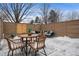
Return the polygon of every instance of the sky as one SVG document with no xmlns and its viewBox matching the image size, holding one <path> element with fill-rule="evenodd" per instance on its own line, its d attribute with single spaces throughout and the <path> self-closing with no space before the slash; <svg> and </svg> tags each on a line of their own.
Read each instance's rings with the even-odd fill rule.
<svg viewBox="0 0 79 59">
<path fill-rule="evenodd" d="M 79 3 L 48 3 L 49 7 L 49 10 L 54 9 L 58 9 L 66 11 L 79 10 Z M 36 16 L 40 16 L 38 13 L 41 7 L 42 7 L 42 3 L 36 3 L 34 7 L 32 8 L 33 12 L 33 14 L 29 15 L 27 19 L 22 22 L 28 21 L 29 23 L 30 21 L 35 19 Z"/>
<path fill-rule="evenodd" d="M 49 5 L 51 6 L 49 7 L 53 8 L 57 8 L 67 10 L 74 10 L 79 9 L 79 3 L 54 3 Z"/>
<path fill-rule="evenodd" d="M 52 9 L 53 8 L 57 8 L 67 10 L 72 10 L 79 9 L 79 3 L 49 3 L 50 6 L 48 7 Z M 38 4 L 37 3 L 37 6 L 34 7 L 37 8 L 41 7 L 41 5 L 42 3 Z"/>
<path fill-rule="evenodd" d="M 49 3 L 49 10 L 54 9 L 58 9 L 66 11 L 72 11 L 79 10 L 79 3 Z M 38 13 L 39 9 L 42 7 L 42 3 L 37 3 L 33 8 L 34 12 L 33 10 L 33 14 L 32 14 L 27 18 L 31 18 L 30 19 L 30 20 L 28 19 L 26 20 L 29 22 L 31 22 L 29 21 L 36 18 L 34 17 L 39 16 L 40 16 Z M 63 12 L 66 14 L 68 12 Z M 26 21 L 25 19 L 24 23 Z"/>
</svg>

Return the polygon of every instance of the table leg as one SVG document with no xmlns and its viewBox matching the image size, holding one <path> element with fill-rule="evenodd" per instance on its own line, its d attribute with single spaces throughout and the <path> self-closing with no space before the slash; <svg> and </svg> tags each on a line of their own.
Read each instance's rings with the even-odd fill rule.
<svg viewBox="0 0 79 59">
<path fill-rule="evenodd" d="M 28 50 L 27 47 L 27 37 L 26 39 L 26 57 L 27 55 Z"/>
</svg>

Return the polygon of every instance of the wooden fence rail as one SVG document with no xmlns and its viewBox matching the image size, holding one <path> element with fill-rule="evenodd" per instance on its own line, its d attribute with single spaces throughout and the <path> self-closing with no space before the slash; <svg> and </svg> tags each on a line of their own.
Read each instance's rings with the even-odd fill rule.
<svg viewBox="0 0 79 59">
<path fill-rule="evenodd" d="M 73 20 L 75 21 L 70 21 L 57 23 L 45 24 L 47 25 L 43 24 L 42 24 L 41 28 L 42 26 L 42 30 L 47 31 L 52 30 L 50 31 L 54 31 L 55 35 L 58 36 L 63 36 L 67 35 L 65 36 L 75 37 L 79 37 L 79 20 Z M 40 31 L 40 24 L 35 24 L 37 25 L 33 24 L 19 23 L 20 24 L 10 23 L 4 22 L 3 25 L 3 33 L 27 33 L 29 28 L 33 28 L 31 29 L 35 31 Z"/>
</svg>

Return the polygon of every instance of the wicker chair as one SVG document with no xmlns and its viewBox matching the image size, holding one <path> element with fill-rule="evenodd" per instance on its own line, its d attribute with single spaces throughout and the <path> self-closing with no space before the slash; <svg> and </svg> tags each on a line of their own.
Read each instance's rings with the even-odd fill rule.
<svg viewBox="0 0 79 59">
<path fill-rule="evenodd" d="M 44 36 L 39 36 L 39 38 L 38 36 L 36 40 L 34 39 L 33 41 L 33 38 L 31 43 L 30 41 L 29 47 L 30 45 L 30 49 L 29 53 L 31 50 L 32 49 L 35 54 L 36 57 L 37 53 L 40 49 L 43 49 L 44 53 L 43 53 L 46 57 L 47 55 L 44 48 L 45 48 L 45 43 L 46 37 Z"/>
<path fill-rule="evenodd" d="M 13 55 L 14 50 L 19 49 L 23 50 L 22 49 L 26 46 L 21 42 L 15 42 L 12 40 L 9 39 L 11 38 L 4 38 L 7 40 L 9 51 L 8 50 L 8 55 L 9 57 L 11 50 L 12 52 L 12 57 Z"/>
</svg>

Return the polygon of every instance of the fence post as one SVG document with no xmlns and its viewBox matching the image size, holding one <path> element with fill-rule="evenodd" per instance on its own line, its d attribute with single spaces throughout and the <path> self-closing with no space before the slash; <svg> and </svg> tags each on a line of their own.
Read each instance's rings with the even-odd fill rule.
<svg viewBox="0 0 79 59">
<path fill-rule="evenodd" d="M 65 22 L 65 34 L 67 37 L 67 22 Z"/>
<path fill-rule="evenodd" d="M 1 19 L 0 21 L 0 39 L 1 37 Z"/>
<path fill-rule="evenodd" d="M 0 20 L 0 40 L 2 38 L 3 30 L 3 23 L 1 19 Z"/>
</svg>

